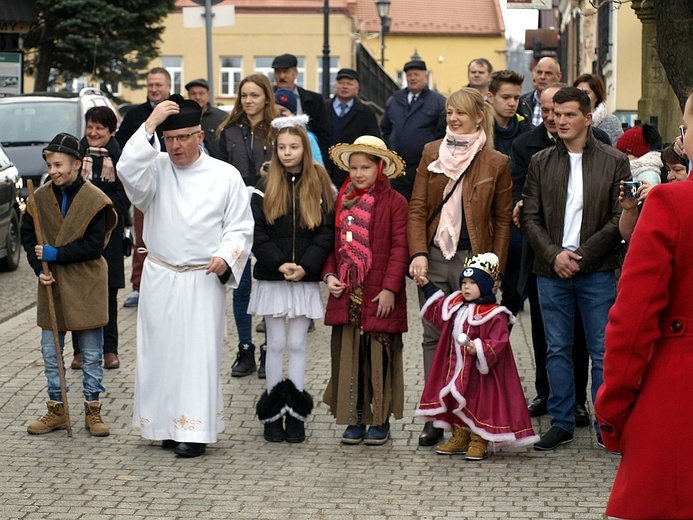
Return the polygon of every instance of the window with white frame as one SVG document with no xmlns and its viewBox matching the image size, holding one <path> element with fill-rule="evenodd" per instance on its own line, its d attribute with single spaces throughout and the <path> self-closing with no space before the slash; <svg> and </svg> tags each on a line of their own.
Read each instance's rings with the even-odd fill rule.
<svg viewBox="0 0 693 520">
<path fill-rule="evenodd" d="M 221 57 L 220 61 L 221 87 L 220 96 L 235 96 L 236 94 L 237 87 L 242 78 L 242 57 Z"/>
<path fill-rule="evenodd" d="M 332 92 L 332 86 L 335 85 L 337 72 L 339 71 L 339 57 L 330 57 L 329 76 L 329 92 Z M 317 92 L 322 93 L 323 91 L 323 61 L 322 57 L 318 57 L 318 63 Z"/>
<path fill-rule="evenodd" d="M 275 57 L 256 57 L 254 71 L 259 74 L 264 74 L 269 78 L 271 83 L 274 83 L 274 71 L 271 65 Z M 303 86 L 305 77 L 305 58 L 301 57 L 297 57 L 297 64 L 298 76 L 296 82 L 297 85 Z"/>
<path fill-rule="evenodd" d="M 177 93 L 181 95 L 182 89 L 182 84 L 183 80 L 182 75 L 182 57 L 166 56 L 162 58 L 162 67 L 168 71 L 171 77 L 171 94 Z"/>
</svg>

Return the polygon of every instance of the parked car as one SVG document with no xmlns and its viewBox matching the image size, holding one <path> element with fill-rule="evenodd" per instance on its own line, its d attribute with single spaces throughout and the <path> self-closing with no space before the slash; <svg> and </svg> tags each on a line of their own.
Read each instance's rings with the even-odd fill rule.
<svg viewBox="0 0 693 520">
<path fill-rule="evenodd" d="M 30 178 L 37 187 L 44 181 L 47 175 L 41 151 L 59 132 L 67 132 L 81 139 L 85 133 L 85 115 L 87 110 L 95 106 L 109 106 L 114 112 L 120 123 L 121 117 L 113 103 L 99 89 L 86 88 L 77 93 L 35 93 L 0 98 L 0 141 L 10 159 L 14 162 L 25 182 Z M 26 190 L 22 194 L 26 198 Z"/>
<path fill-rule="evenodd" d="M 11 271 L 17 269 L 20 261 L 21 248 L 20 227 L 25 208 L 24 200 L 20 195 L 23 185 L 22 179 L 16 167 L 10 160 L 0 145 L 0 271 Z"/>
</svg>

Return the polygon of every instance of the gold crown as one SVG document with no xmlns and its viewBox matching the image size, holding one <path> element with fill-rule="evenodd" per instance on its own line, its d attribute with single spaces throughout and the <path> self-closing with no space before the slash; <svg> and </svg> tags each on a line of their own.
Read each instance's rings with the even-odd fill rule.
<svg viewBox="0 0 693 520">
<path fill-rule="evenodd" d="M 484 254 L 477 255 L 466 261 L 465 267 L 470 267 L 484 271 L 491 276 L 494 281 L 498 280 L 500 275 L 499 268 L 499 261 L 497 256 L 493 253 L 482 253 Z"/>
</svg>

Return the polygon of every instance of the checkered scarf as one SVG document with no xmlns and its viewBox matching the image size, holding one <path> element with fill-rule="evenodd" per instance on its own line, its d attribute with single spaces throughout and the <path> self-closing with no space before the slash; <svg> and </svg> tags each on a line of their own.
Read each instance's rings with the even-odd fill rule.
<svg viewBox="0 0 693 520">
<path fill-rule="evenodd" d="M 116 178 L 114 165 L 109 152 L 106 148 L 96 147 L 88 147 L 85 155 L 83 159 L 81 175 L 86 180 L 91 180 L 93 173 L 93 157 L 102 157 L 103 159 L 100 177 L 102 181 L 109 182 L 114 182 Z"/>
</svg>

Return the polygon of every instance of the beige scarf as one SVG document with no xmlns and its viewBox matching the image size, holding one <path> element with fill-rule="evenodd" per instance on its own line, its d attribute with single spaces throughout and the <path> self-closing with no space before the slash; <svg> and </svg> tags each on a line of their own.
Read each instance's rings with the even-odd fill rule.
<svg viewBox="0 0 693 520">
<path fill-rule="evenodd" d="M 428 166 L 429 171 L 446 175 L 449 179 L 443 193 L 443 200 L 456 185 L 458 180 L 465 172 L 478 152 L 486 144 L 486 135 L 483 129 L 479 128 L 478 133 L 466 135 L 452 133 L 448 128 L 439 149 L 439 158 Z M 462 222 L 462 189 L 460 188 L 454 191 L 447 202 L 443 206 L 436 233 L 434 237 L 434 244 L 440 248 L 446 260 L 450 259 L 456 254 Z"/>
</svg>

